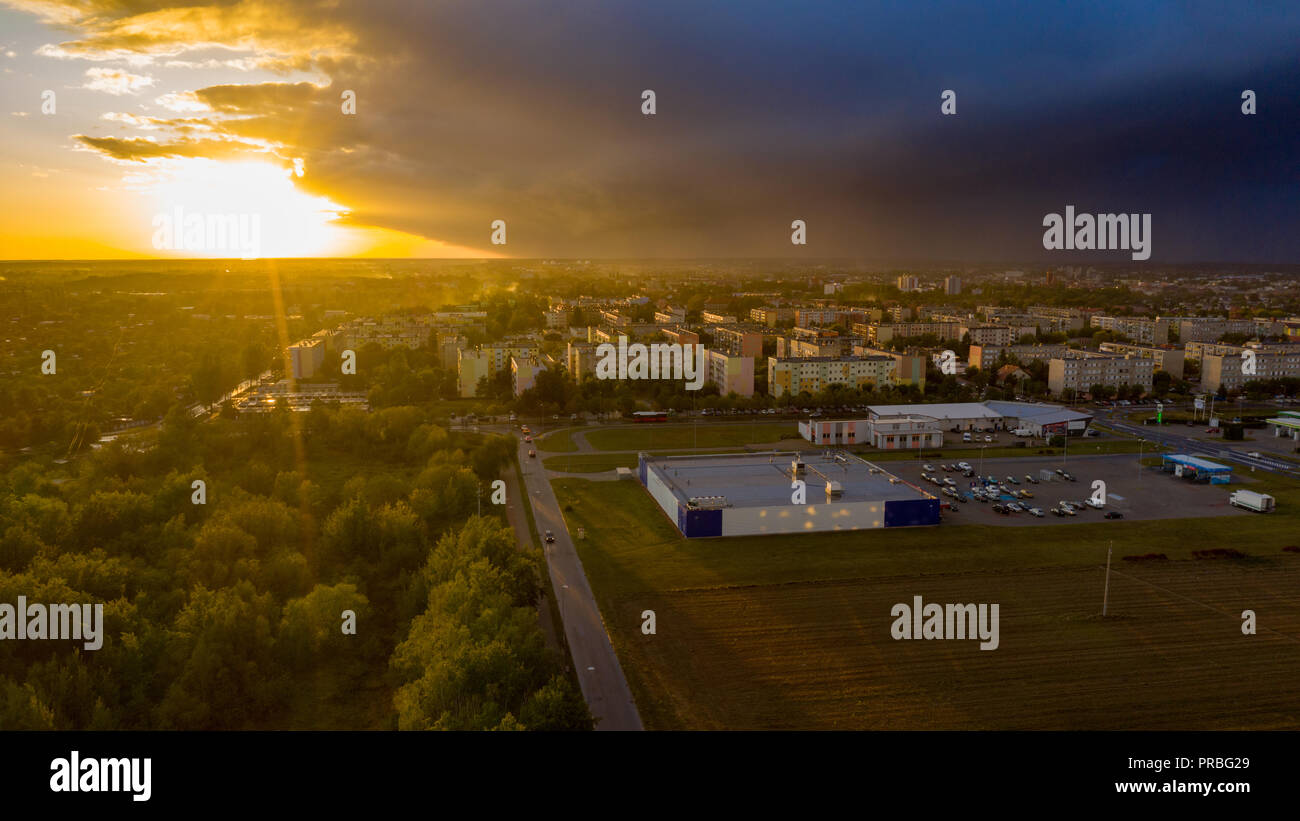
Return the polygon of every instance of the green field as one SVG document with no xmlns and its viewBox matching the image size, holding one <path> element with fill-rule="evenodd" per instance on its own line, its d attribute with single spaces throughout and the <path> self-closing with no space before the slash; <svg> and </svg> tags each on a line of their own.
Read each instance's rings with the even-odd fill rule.
<svg viewBox="0 0 1300 821">
<path fill-rule="evenodd" d="M 637 464 L 637 453 L 584 453 L 575 455 L 562 455 L 545 458 L 542 463 L 546 469 L 559 472 L 582 473 L 602 472 L 624 467 L 634 468 Z M 656 452 L 649 454 L 657 458 L 682 454 L 670 452 Z M 735 453 L 738 449 L 718 449 L 718 453 Z"/>
<path fill-rule="evenodd" d="M 631 451 L 661 449 L 711 448 L 736 447 L 750 444 L 776 442 L 783 439 L 798 439 L 798 429 L 794 422 L 719 423 L 633 426 L 591 430 L 585 438 L 596 449 L 606 451 Z"/>
<path fill-rule="evenodd" d="M 1281 550 L 1300 541 L 1300 484 L 1270 477 L 1251 487 L 1275 494 L 1281 511 L 1270 515 L 1009 528 L 981 525 L 686 541 L 637 483 L 561 479 L 553 483 L 570 529 L 587 529 L 578 549 L 647 728 L 1161 728 L 1300 727 L 1300 690 L 1292 672 L 1300 662 L 1300 614 L 1294 607 L 1294 589 L 1300 589 L 1300 555 Z M 940 602 L 1000 602 L 1003 646 L 984 653 L 971 642 L 894 642 L 889 636 L 889 606 L 916 594 Z M 1106 547 L 1115 540 L 1110 619 L 1099 618 Z M 1243 560 L 1197 560 L 1191 551 L 1229 545 L 1249 555 Z M 1261 615 L 1259 636 L 1241 636 L 1239 613 L 1249 607 Z M 641 635 L 639 614 L 647 608 L 657 611 L 658 634 Z M 1170 561 L 1134 563 L 1122 557 L 1163 552 Z"/>
<path fill-rule="evenodd" d="M 577 452 L 578 448 L 572 438 L 570 430 L 559 430 L 534 439 L 538 450 L 559 453 L 568 453 Z"/>
</svg>

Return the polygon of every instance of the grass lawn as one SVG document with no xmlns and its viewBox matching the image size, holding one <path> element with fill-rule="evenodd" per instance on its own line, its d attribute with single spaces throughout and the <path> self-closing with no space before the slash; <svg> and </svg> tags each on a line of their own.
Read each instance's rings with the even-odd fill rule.
<svg viewBox="0 0 1300 821">
<path fill-rule="evenodd" d="M 623 467 L 635 468 L 637 464 L 637 453 L 584 453 L 575 455 L 565 455 L 549 457 L 543 460 L 544 467 L 548 470 L 560 472 L 581 473 L 601 472 Z M 675 453 L 654 452 L 650 455 L 657 457 L 679 455 Z M 728 453 L 741 452 L 736 449 L 718 449 L 718 453 Z"/>
<path fill-rule="evenodd" d="M 656 425 L 593 430 L 586 435 L 587 441 L 594 447 L 603 451 L 734 447 L 751 444 L 776 442 L 782 439 L 799 439 L 798 428 L 794 422 L 719 423 Z"/>
<path fill-rule="evenodd" d="M 637 482 L 553 481 L 569 530 L 587 529 L 577 548 L 647 727 L 967 728 L 1300 727 L 1300 694 L 1291 671 L 1300 663 L 1300 614 L 1289 604 L 1300 581 L 1300 556 L 1280 549 L 1300 542 L 1300 484 L 1273 476 L 1251 486 L 1276 496 L 1280 511 L 1264 516 L 1109 522 L 1017 528 L 978 525 L 696 540 L 685 540 Z M 889 605 L 916 595 L 939 602 L 1002 602 L 1003 649 L 987 653 L 967 642 L 896 642 L 889 638 Z M 1107 546 L 1114 541 L 1114 566 L 1111 584 L 1112 619 L 1097 618 Z M 1269 614 L 1270 631 L 1243 641 L 1238 613 L 1250 607 Z M 1243 560 L 1195 560 L 1192 550 L 1230 546 L 1249 555 Z M 639 613 L 656 609 L 658 635 L 641 635 Z M 1168 562 L 1132 563 L 1123 556 L 1164 552 Z M 1092 705 L 1109 700 L 1109 712 Z"/>
<path fill-rule="evenodd" d="M 542 436 L 534 440 L 538 450 L 560 453 L 566 453 L 577 452 L 578 448 L 572 438 L 570 430 L 559 430 Z"/>
</svg>

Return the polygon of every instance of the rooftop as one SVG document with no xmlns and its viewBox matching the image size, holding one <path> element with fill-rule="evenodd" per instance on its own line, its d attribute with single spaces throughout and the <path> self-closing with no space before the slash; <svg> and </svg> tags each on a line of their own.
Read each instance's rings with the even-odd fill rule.
<svg viewBox="0 0 1300 821">
<path fill-rule="evenodd" d="M 802 479 L 807 483 L 808 504 L 818 504 L 823 497 L 825 481 L 837 481 L 843 490 L 839 502 L 906 500 L 926 498 L 932 495 L 904 482 L 890 483 L 893 474 L 856 456 L 838 451 L 828 451 L 820 453 L 774 452 L 752 454 L 685 456 L 652 458 L 642 453 L 648 469 L 657 471 L 679 501 L 684 503 L 699 497 L 725 497 L 729 507 L 753 507 L 783 506 L 791 504 L 791 462 L 801 458 L 807 469 Z"/>
</svg>

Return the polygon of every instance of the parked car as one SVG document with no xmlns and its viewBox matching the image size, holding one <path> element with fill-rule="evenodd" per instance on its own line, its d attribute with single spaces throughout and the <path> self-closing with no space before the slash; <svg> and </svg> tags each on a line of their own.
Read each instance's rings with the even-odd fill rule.
<svg viewBox="0 0 1300 821">
<path fill-rule="evenodd" d="M 927 463 L 922 466 L 923 470 L 927 473 L 932 473 L 937 469 L 931 464 Z"/>
<path fill-rule="evenodd" d="M 1025 478 L 1028 483 L 1034 484 L 1038 484 L 1039 480 L 1035 478 L 1030 474 L 1026 474 Z"/>
<path fill-rule="evenodd" d="M 1030 514 L 1038 518 L 1042 518 L 1044 516 L 1044 512 L 1039 508 L 1035 507 L 1032 507 L 1027 510 Z"/>
<path fill-rule="evenodd" d="M 1034 494 L 1025 488 L 1020 491 L 1020 496 L 1023 498 L 1034 498 Z"/>
<path fill-rule="evenodd" d="M 967 462 L 963 461 L 958 463 L 957 463 L 956 467 L 960 470 L 964 471 L 968 471 L 972 469 L 970 465 Z"/>
<path fill-rule="evenodd" d="M 1104 518 L 1109 519 L 1123 519 L 1123 514 L 1117 511 L 1112 510 L 1108 511 L 1104 514 Z"/>
<path fill-rule="evenodd" d="M 1016 485 L 1020 484 L 1019 480 L 1014 477 L 1015 476 L 1008 475 L 1006 478 L 1011 484 Z"/>
<path fill-rule="evenodd" d="M 1063 517 L 1066 515 L 1061 508 L 1057 507 L 1050 508 L 1050 513 L 1055 516 L 1059 517 Z"/>
<path fill-rule="evenodd" d="M 1061 476 L 1068 481 L 1074 482 L 1078 480 L 1072 475 L 1068 472 L 1062 471 Z"/>
<path fill-rule="evenodd" d="M 991 443 L 994 441 L 992 436 L 990 435 L 985 435 L 984 440 L 987 443 Z"/>
<path fill-rule="evenodd" d="M 1091 498 L 1085 500 L 1085 504 L 1090 507 L 1094 509 L 1102 509 L 1106 506 L 1104 504 Z"/>
<path fill-rule="evenodd" d="M 1025 508 L 1015 502 L 1009 502 L 1006 506 L 1007 509 L 1012 512 L 1021 512 L 1025 510 Z"/>
</svg>

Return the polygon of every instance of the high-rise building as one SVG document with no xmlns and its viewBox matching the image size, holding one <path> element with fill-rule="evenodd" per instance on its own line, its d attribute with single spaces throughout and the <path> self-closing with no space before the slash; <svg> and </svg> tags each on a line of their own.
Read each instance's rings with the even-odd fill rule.
<svg viewBox="0 0 1300 821">
<path fill-rule="evenodd" d="M 716 384 L 720 394 L 724 396 L 733 393 L 743 397 L 751 397 L 754 392 L 754 358 L 746 356 L 733 355 L 714 350 L 705 350 L 705 360 L 708 374 L 707 381 Z"/>
</svg>

